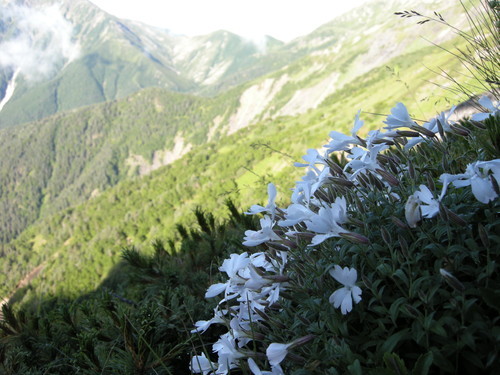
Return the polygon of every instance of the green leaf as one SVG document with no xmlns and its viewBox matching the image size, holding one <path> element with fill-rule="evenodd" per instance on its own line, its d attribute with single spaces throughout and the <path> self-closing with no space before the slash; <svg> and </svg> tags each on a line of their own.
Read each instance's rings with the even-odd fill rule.
<svg viewBox="0 0 500 375">
<path fill-rule="evenodd" d="M 408 374 L 408 371 L 404 363 L 404 362 L 397 354 L 393 353 L 388 353 L 388 352 L 384 354 L 384 361 L 388 369 L 392 370 L 395 374 L 400 375 L 404 375 Z"/>
<path fill-rule="evenodd" d="M 406 328 L 392 335 L 382 344 L 380 349 L 383 353 L 392 352 L 395 347 L 397 346 L 400 341 L 404 341 L 410 337 L 409 330 L 410 329 Z"/>
<path fill-rule="evenodd" d="M 357 358 L 352 364 L 348 366 L 349 373 L 353 375 L 362 375 L 362 370 L 360 362 Z"/>
<path fill-rule="evenodd" d="M 442 337 L 447 337 L 447 333 L 446 331 L 441 324 L 437 322 L 434 322 L 431 324 L 430 331 Z"/>
<path fill-rule="evenodd" d="M 489 288 L 480 288 L 479 292 L 485 303 L 490 307 L 497 310 L 498 311 L 500 311 L 500 290 L 497 290 Z"/>
<path fill-rule="evenodd" d="M 427 375 L 431 366 L 433 362 L 434 357 L 432 352 L 428 352 L 428 353 L 420 355 L 416 362 L 414 367 L 412 371 L 412 375 Z"/>
</svg>

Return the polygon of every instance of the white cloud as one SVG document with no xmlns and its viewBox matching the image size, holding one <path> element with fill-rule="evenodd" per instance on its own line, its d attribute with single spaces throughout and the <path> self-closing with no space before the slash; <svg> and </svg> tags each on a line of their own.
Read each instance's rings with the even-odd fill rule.
<svg viewBox="0 0 500 375">
<path fill-rule="evenodd" d="M 316 28 L 349 10 L 364 3 L 369 0 L 315 0 L 301 1 L 279 0 L 181 0 L 161 0 L 90 0 L 104 10 L 119 17 L 137 20 L 152 25 L 169 29 L 175 33 L 190 35 L 197 35 L 206 34 L 220 29 L 224 29 L 253 40 L 259 40 L 266 34 L 287 42 L 296 37 L 308 34 Z"/>
<path fill-rule="evenodd" d="M 8 25 L 14 26 L 15 31 L 13 35 L 0 43 L 0 67 L 18 70 L 27 80 L 34 81 L 51 76 L 57 69 L 78 56 L 80 50 L 78 44 L 72 40 L 73 27 L 63 16 L 58 6 L 54 5 L 41 8 L 33 8 L 8 4 L 0 6 L 0 20 Z M 14 30 L 10 26 L 8 30 Z"/>
</svg>

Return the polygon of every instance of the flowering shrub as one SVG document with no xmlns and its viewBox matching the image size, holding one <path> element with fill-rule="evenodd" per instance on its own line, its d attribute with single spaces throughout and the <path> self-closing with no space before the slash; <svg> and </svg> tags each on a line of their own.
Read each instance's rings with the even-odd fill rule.
<svg viewBox="0 0 500 375">
<path fill-rule="evenodd" d="M 193 333 L 204 333 L 212 324 L 225 325 L 227 330 L 212 347 L 213 354 L 201 353 L 193 357 L 190 367 L 193 373 L 224 374 L 240 371 L 257 374 L 428 373 L 499 373 L 500 327 L 500 278 L 497 271 L 500 248 L 499 186 L 500 180 L 500 112 L 498 104 L 483 97 L 484 114 L 477 114 L 470 121 L 450 121 L 453 109 L 423 124 L 413 121 L 403 103 L 398 103 L 387 118 L 383 129 L 369 132 L 364 139 L 358 133 L 364 124 L 357 113 L 351 135 L 330 132 L 331 141 L 320 150 L 309 150 L 297 167 L 307 167 L 306 174 L 293 190 L 288 208 L 276 207 L 277 188 L 271 183 L 268 188 L 269 200 L 266 206 L 253 205 L 247 214 L 263 214 L 260 231 L 246 230 L 243 243 L 250 251 L 231 255 L 219 268 L 226 276 L 207 290 L 206 298 L 220 298 L 212 319 L 196 322 Z"/>
</svg>

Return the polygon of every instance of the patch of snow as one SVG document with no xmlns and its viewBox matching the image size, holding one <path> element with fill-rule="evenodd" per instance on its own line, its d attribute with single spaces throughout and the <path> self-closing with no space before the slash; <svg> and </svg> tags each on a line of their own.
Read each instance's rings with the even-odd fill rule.
<svg viewBox="0 0 500 375">
<path fill-rule="evenodd" d="M 11 98 L 14 92 L 16 84 L 16 79 L 21 69 L 17 69 L 14 73 L 12 77 L 7 86 L 4 96 L 0 102 L 0 111 L 2 110 L 5 105 Z"/>
</svg>

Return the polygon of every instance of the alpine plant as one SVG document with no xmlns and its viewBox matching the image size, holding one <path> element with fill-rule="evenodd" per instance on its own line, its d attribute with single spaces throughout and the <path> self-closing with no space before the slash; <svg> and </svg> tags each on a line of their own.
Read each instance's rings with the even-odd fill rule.
<svg viewBox="0 0 500 375">
<path fill-rule="evenodd" d="M 227 374 L 238 368 L 254 374 L 284 374 L 298 368 L 325 373 L 344 373 L 349 366 L 375 369 L 388 354 L 396 361 L 385 361 L 386 366 L 417 366 L 419 353 L 446 373 L 446 363 L 431 343 L 436 331 L 432 318 L 455 319 L 431 307 L 433 296 L 445 289 L 436 301 L 448 304 L 461 292 L 454 306 L 463 310 L 465 284 L 458 279 L 474 273 L 461 271 L 457 255 L 450 249 L 463 243 L 463 236 L 474 235 L 491 247 L 498 237 L 490 238 L 484 228 L 494 231 L 496 227 L 484 220 L 489 215 L 495 217 L 499 207 L 500 161 L 497 148 L 492 154 L 480 150 L 471 158 L 449 160 L 463 151 L 459 148 L 486 133 L 488 127 L 498 127 L 500 112 L 498 103 L 484 96 L 479 102 L 485 110 L 472 116 L 471 122 L 452 120 L 455 107 L 422 124 L 414 121 L 404 103 L 397 103 L 385 120 L 383 129 L 363 133 L 364 122 L 360 111 L 356 114 L 352 131 L 347 135 L 334 131 L 330 132 L 331 141 L 320 150 L 310 149 L 296 167 L 305 169 L 305 176 L 293 187 L 288 207 L 277 207 L 277 188 L 272 182 L 268 186 L 267 206 L 253 205 L 246 214 L 260 215 L 260 231 L 247 230 L 242 243 L 249 251 L 229 256 L 220 267 L 222 281 L 209 287 L 205 297 L 219 299 L 212 318 L 196 322 L 192 333 L 202 334 L 212 325 L 225 326 L 226 330 L 212 347 L 213 354 L 198 353 L 190 360 L 192 373 Z M 401 325 L 400 310 L 415 319 L 414 331 L 422 330 L 422 337 L 413 337 L 408 328 Z M 375 323 L 370 327 L 370 316 L 381 316 L 378 324 L 386 324 L 379 343 L 370 343 L 378 333 Z M 398 356 L 398 348 L 414 352 L 404 363 Z M 359 341 L 349 336 L 363 330 L 365 324 L 370 331 Z M 424 322 L 424 309 L 429 323 Z M 399 300 L 396 310 L 391 306 Z M 408 341 L 406 349 L 400 342 Z"/>
</svg>

